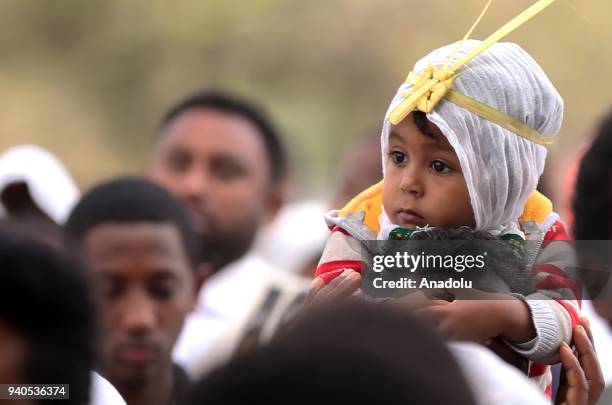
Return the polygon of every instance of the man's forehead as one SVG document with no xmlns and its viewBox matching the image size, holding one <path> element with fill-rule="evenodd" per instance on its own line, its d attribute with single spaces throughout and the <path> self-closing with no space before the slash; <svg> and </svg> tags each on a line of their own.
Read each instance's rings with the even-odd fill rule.
<svg viewBox="0 0 612 405">
<path fill-rule="evenodd" d="M 167 259 L 184 258 L 186 255 L 183 243 L 178 230 L 174 225 L 168 223 L 140 222 L 115 223 L 111 222 L 97 225 L 91 228 L 86 234 L 84 240 L 85 249 L 89 260 L 106 260 L 121 257 L 155 257 Z"/>
<path fill-rule="evenodd" d="M 212 153 L 217 150 L 224 151 L 247 152 L 251 154 L 257 151 L 264 152 L 263 138 L 258 129 L 247 119 L 237 114 L 209 109 L 190 109 L 178 115 L 161 130 L 160 143 L 161 147 L 184 148 L 188 152 L 194 153 L 205 152 Z"/>
</svg>

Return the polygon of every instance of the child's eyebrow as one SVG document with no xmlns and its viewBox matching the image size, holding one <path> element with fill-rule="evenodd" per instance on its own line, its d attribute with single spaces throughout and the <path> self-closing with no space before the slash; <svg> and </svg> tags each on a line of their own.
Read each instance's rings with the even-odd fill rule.
<svg viewBox="0 0 612 405">
<path fill-rule="evenodd" d="M 389 140 L 390 142 L 394 138 L 402 143 L 404 143 L 404 141 L 403 137 L 396 132 L 395 131 L 391 131 L 389 136 Z"/>
<path fill-rule="evenodd" d="M 446 151 L 455 152 L 454 148 L 447 142 L 443 142 L 439 140 L 436 140 L 436 146 L 440 149 Z"/>
</svg>

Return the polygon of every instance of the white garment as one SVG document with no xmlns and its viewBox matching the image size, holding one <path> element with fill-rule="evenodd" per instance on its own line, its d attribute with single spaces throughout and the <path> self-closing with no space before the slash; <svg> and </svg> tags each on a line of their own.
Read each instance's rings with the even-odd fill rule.
<svg viewBox="0 0 612 405">
<path fill-rule="evenodd" d="M 536 188 L 538 180 L 543 170 L 547 151 L 545 147 L 527 140 L 444 99 L 427 116 L 443 133 L 457 154 L 470 196 L 478 230 L 516 230 L 516 222 L 523 210 L 528 197 Z M 453 83 L 452 88 L 519 120 L 548 138 L 552 138 L 560 129 L 563 116 L 563 100 L 538 64 L 520 46 L 510 43 L 497 43 L 462 67 Z M 417 62 L 412 72 L 420 74 L 430 65 L 442 67 L 458 44 L 452 44 L 436 50 Z M 412 88 L 412 84 L 405 83 L 400 86 L 386 114 L 381 137 L 383 163 L 388 160 L 388 139 L 391 125 L 388 120 L 389 115 L 404 98 L 404 93 Z M 457 61 L 482 42 L 468 39 L 453 57 L 453 61 Z"/>
<path fill-rule="evenodd" d="M 12 147 L 0 155 L 0 191 L 12 183 L 23 182 L 27 184 L 30 195 L 37 206 L 58 224 L 63 224 L 79 197 L 79 192 L 71 176 L 59 160 L 49 152 L 37 146 L 29 145 Z M 4 210 L 0 203 L 0 212 Z"/>
<path fill-rule="evenodd" d="M 327 204 L 322 201 L 311 200 L 293 203 L 284 206 L 272 223 L 268 225 L 262 230 L 256 247 L 262 258 L 277 268 L 295 274 L 299 274 L 309 262 L 319 258 L 329 237 L 329 230 L 324 220 L 324 216 L 328 209 Z"/>
<path fill-rule="evenodd" d="M 606 320 L 598 315 L 592 305 L 591 300 L 586 299 L 582 301 L 581 311 L 581 315 L 587 318 L 590 324 L 596 351 L 600 362 L 604 378 L 606 385 L 612 385 L 612 332 L 608 323 Z"/>
<path fill-rule="evenodd" d="M 549 401 L 536 386 L 515 368 L 504 362 L 489 350 L 477 344 L 464 342 L 454 342 L 448 344 L 451 352 L 457 360 L 476 399 L 476 405 L 550 405 Z"/>
<path fill-rule="evenodd" d="M 90 405 L 126 405 L 126 403 L 114 386 L 104 378 L 96 372 L 92 372 L 90 392 Z"/>
<path fill-rule="evenodd" d="M 199 294 L 196 309 L 186 318 L 185 323 L 173 350 L 173 358 L 193 379 L 201 376 L 228 359 L 233 353 L 251 314 L 262 299 L 262 293 L 272 285 L 282 288 L 303 288 L 305 282 L 288 273 L 272 268 L 260 258 L 252 254 L 246 256 L 222 269 L 205 282 Z"/>
</svg>

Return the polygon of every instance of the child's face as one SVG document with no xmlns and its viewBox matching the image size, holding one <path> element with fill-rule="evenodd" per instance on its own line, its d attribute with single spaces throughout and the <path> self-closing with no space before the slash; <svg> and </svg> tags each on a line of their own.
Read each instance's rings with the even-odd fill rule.
<svg viewBox="0 0 612 405">
<path fill-rule="evenodd" d="M 383 193 L 383 204 L 388 217 L 392 223 L 411 229 L 428 225 L 438 227 L 476 226 L 467 188 L 456 153 L 440 130 L 434 124 L 428 123 L 431 136 L 423 134 L 417 127 L 411 114 L 399 124 L 391 127 L 389 139 L 389 152 L 385 162 L 386 170 Z"/>
</svg>

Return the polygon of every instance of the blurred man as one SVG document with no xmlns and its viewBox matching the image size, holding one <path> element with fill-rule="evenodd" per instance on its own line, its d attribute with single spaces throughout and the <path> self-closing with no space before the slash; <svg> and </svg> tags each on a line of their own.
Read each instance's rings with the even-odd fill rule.
<svg viewBox="0 0 612 405">
<path fill-rule="evenodd" d="M 21 235 L 17 237 L 0 222 L 0 384 L 69 384 L 69 387 L 57 388 L 58 401 L 67 404 L 84 405 L 89 404 L 90 374 L 93 367 L 94 351 L 94 312 L 82 271 L 77 265 L 51 247 Z M 48 404 L 50 400 L 20 400 L 16 394 L 8 398 L 4 389 L 0 401 L 12 399 L 6 403 L 17 404 Z"/>
<path fill-rule="evenodd" d="M 380 131 L 370 130 L 344 148 L 337 174 L 333 176 L 334 194 L 330 201 L 319 200 L 299 201 L 286 204 L 275 219 L 264 231 L 259 239 L 257 248 L 264 259 L 277 267 L 312 280 L 326 243 L 329 237 L 329 230 L 324 220 L 325 214 L 331 209 L 339 209 L 348 203 L 354 196 L 382 179 L 382 171 L 381 154 L 372 151 L 380 151 Z"/>
<path fill-rule="evenodd" d="M 77 248 L 82 252 L 92 280 L 101 316 L 101 336 L 99 344 L 99 370 L 119 391 L 129 405 L 167 405 L 179 399 L 188 381 L 184 372 L 172 362 L 171 351 L 187 313 L 191 310 L 198 287 L 197 274 L 193 271 L 198 261 L 197 243 L 184 207 L 162 188 L 145 180 L 123 178 L 99 185 L 84 195 L 71 214 L 66 225 L 67 232 L 77 243 Z"/>
<path fill-rule="evenodd" d="M 474 397 L 458 363 L 443 342 L 422 324 L 405 315 L 388 307 L 355 303 L 351 305 L 339 304 L 331 311 L 320 312 L 314 311 L 276 337 L 267 345 L 235 359 L 196 384 L 185 403 L 189 405 L 216 404 L 238 405 L 253 402 L 268 404 L 284 403 L 295 405 L 318 404 L 322 405 L 349 404 L 355 405 L 386 404 L 410 404 L 433 405 L 442 404 L 475 405 Z"/>
<path fill-rule="evenodd" d="M 339 209 L 346 205 L 351 199 L 364 190 L 382 180 L 382 159 L 380 151 L 380 130 L 371 130 L 356 141 L 348 146 L 342 159 L 337 182 L 336 192 L 329 205 L 331 209 Z"/>
<path fill-rule="evenodd" d="M 279 136 L 266 117 L 254 107 L 243 101 L 218 93 L 202 93 L 189 98 L 172 109 L 162 120 L 150 167 L 150 177 L 162 184 L 186 204 L 197 232 L 207 253 L 202 259 L 212 264 L 214 270 L 218 270 L 244 256 L 251 246 L 259 227 L 276 213 L 282 203 L 282 189 L 281 184 L 285 171 L 285 155 Z"/>
<path fill-rule="evenodd" d="M 199 296 L 197 309 L 189 318 L 175 350 L 175 358 L 193 374 L 198 374 L 230 356 L 239 344 L 250 314 L 260 311 L 268 312 L 270 300 L 275 301 L 280 295 L 274 285 L 285 286 L 290 275 L 273 270 L 258 257 L 249 252 L 260 227 L 274 217 L 281 206 L 286 162 L 285 152 L 278 134 L 266 116 L 248 102 L 219 93 L 199 93 L 181 102 L 170 110 L 162 120 L 148 173 L 150 178 L 162 184 L 186 205 L 199 238 L 204 262 L 214 274 L 206 283 Z M 263 308 L 255 308 L 262 302 Z M 262 313 L 260 319 L 269 315 Z"/>
<path fill-rule="evenodd" d="M 574 233 L 581 270 L 580 275 L 590 300 L 584 302 L 592 304 L 596 312 L 608 325 L 612 325 L 612 259 L 610 247 L 612 236 L 612 114 L 606 117 L 600 125 L 596 137 L 580 162 L 574 195 L 573 207 L 574 211 Z M 601 357 L 602 363 L 609 364 L 611 351 L 610 347 L 598 346 L 598 353 Z M 608 387 L 601 399 L 600 404 L 612 404 L 612 391 Z M 609 335 L 601 333 L 595 335 L 595 342 L 610 341 Z"/>
</svg>

